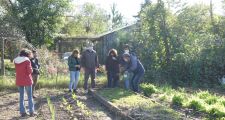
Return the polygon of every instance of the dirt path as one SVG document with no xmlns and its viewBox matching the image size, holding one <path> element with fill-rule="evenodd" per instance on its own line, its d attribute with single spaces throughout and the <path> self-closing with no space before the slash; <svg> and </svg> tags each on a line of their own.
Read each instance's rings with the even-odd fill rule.
<svg viewBox="0 0 225 120">
<path fill-rule="evenodd" d="M 77 100 L 83 103 L 87 108 L 90 113 L 90 115 L 86 116 L 84 111 L 76 105 L 76 102 L 71 102 L 72 98 L 72 94 L 70 94 L 64 90 L 62 89 L 59 90 L 55 89 L 41 89 L 36 91 L 37 99 L 34 99 L 35 103 L 35 110 L 36 110 L 38 114 L 39 115 L 35 117 L 31 117 L 21 118 L 19 112 L 19 95 L 20 94 L 15 91 L 8 91 L 0 92 L 0 120 L 18 120 L 22 119 L 31 120 L 51 120 L 51 113 L 47 101 L 46 96 L 50 97 L 50 99 L 54 107 L 55 113 L 55 119 L 58 120 L 111 120 L 119 120 L 115 116 L 110 113 L 106 108 L 96 101 L 88 94 L 83 93 L 80 89 L 77 95 Z M 63 102 L 62 98 L 64 98 L 69 102 L 72 107 L 72 108 L 69 112 L 66 107 L 67 106 L 63 106 Z M 27 98 L 25 95 L 25 104 L 28 105 L 27 102 Z"/>
</svg>

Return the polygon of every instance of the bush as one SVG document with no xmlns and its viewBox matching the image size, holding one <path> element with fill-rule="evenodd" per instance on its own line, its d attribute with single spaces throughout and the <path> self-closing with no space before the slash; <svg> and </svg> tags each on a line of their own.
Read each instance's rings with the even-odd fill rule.
<svg viewBox="0 0 225 120">
<path fill-rule="evenodd" d="M 140 86 L 143 91 L 145 96 L 151 96 L 152 94 L 157 92 L 157 90 L 156 86 L 152 85 L 153 84 L 144 83 L 140 85 Z"/>
<path fill-rule="evenodd" d="M 182 95 L 174 95 L 172 99 L 172 104 L 175 105 L 179 106 L 183 106 L 184 98 Z"/>
<path fill-rule="evenodd" d="M 189 100 L 188 107 L 189 108 L 190 108 L 196 111 L 199 111 L 204 112 L 206 110 L 204 101 L 203 101 L 199 99 L 194 99 L 190 101 Z"/>
<path fill-rule="evenodd" d="M 209 109 L 207 113 L 208 113 L 210 118 L 220 118 L 225 117 L 225 111 L 223 106 L 219 104 L 216 104 L 214 105 Z"/>
<path fill-rule="evenodd" d="M 197 92 L 197 96 L 201 99 L 206 99 L 210 97 L 212 95 L 207 91 L 202 91 L 198 93 Z"/>
</svg>

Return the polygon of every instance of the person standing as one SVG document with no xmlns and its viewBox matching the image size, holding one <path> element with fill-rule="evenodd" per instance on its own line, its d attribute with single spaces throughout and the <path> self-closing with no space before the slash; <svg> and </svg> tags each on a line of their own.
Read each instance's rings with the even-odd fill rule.
<svg viewBox="0 0 225 120">
<path fill-rule="evenodd" d="M 119 71 L 120 73 L 119 67 L 119 63 L 117 51 L 115 49 L 111 49 L 109 52 L 108 56 L 106 60 L 106 69 L 107 73 L 108 85 L 109 88 L 117 87 L 118 86 L 119 78 Z"/>
<path fill-rule="evenodd" d="M 37 83 L 38 77 L 39 79 L 40 69 L 39 71 L 40 67 L 39 61 L 37 57 L 37 53 L 34 49 L 32 52 L 33 54 L 33 58 L 30 59 L 33 71 L 32 76 L 33 81 L 32 90 L 32 94 L 33 98 L 37 98 L 36 97 L 34 94 L 35 88 Z"/>
<path fill-rule="evenodd" d="M 32 72 L 33 72 L 30 59 L 33 57 L 32 52 L 30 50 L 24 49 L 20 51 L 19 56 L 14 59 L 15 68 L 16 72 L 16 85 L 18 86 L 20 98 L 19 96 L 19 103 L 20 101 L 19 108 L 21 116 L 22 117 L 28 116 L 25 108 L 24 96 L 24 92 L 26 89 L 27 93 L 29 106 L 29 110 L 30 116 L 33 116 L 37 114 L 35 113 L 34 112 L 34 107 L 32 93 L 32 86 L 33 82 L 32 77 Z"/>
<path fill-rule="evenodd" d="M 99 66 L 99 64 L 98 57 L 96 52 L 93 48 L 93 43 L 89 42 L 88 42 L 86 46 L 86 48 L 84 52 L 82 53 L 81 60 L 81 66 L 84 70 L 84 86 L 83 86 L 86 93 L 88 86 L 88 81 L 90 75 L 91 77 L 91 87 L 94 88 L 95 88 L 95 87 L 96 71 Z"/>
<path fill-rule="evenodd" d="M 133 75 L 133 76 L 130 82 L 131 83 L 131 87 L 134 92 L 139 92 L 139 86 L 140 82 L 144 75 L 145 71 L 145 70 L 141 62 L 134 56 L 128 53 L 124 53 L 123 56 L 124 61 L 129 64 L 128 65 L 128 66 L 126 70 L 124 71 L 128 71 L 130 74 L 132 71 Z"/>
<path fill-rule="evenodd" d="M 79 50 L 75 49 L 72 53 L 72 54 L 68 59 L 68 63 L 70 74 L 70 81 L 69 88 L 69 92 L 72 92 L 73 89 L 73 92 L 77 92 L 77 86 L 79 81 L 80 73 L 80 63 Z"/>
</svg>

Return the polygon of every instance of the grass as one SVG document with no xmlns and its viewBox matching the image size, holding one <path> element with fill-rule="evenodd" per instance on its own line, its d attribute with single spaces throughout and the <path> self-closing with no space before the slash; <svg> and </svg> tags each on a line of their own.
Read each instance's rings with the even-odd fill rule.
<svg viewBox="0 0 225 120">
<path fill-rule="evenodd" d="M 169 108 L 165 107 L 162 106 L 153 102 L 149 99 L 142 96 L 131 91 L 127 91 L 123 89 L 117 88 L 113 89 L 107 89 L 99 90 L 98 93 L 105 98 L 111 102 L 112 102 L 112 104 L 120 108 L 124 111 L 125 110 L 129 110 L 129 112 L 136 112 L 136 113 L 130 115 L 138 119 L 163 119 L 170 120 L 180 119 L 180 115 L 176 112 Z M 143 116 L 135 116 L 135 114 L 140 114 Z"/>
<path fill-rule="evenodd" d="M 61 75 L 50 77 L 48 77 L 40 75 L 40 76 L 37 83 L 36 89 L 45 88 L 68 88 L 68 86 L 70 81 L 69 74 L 67 75 Z M 15 76 L 4 76 L 6 77 L 0 76 L 0 91 L 7 90 L 17 90 L 17 86 L 15 84 Z M 96 80 L 96 84 L 106 84 L 106 78 L 102 75 L 98 75 Z M 78 85 L 78 87 L 83 87 L 84 81 L 84 79 L 83 74 L 81 74 Z M 91 80 L 89 80 L 89 84 L 90 84 Z"/>
<path fill-rule="evenodd" d="M 211 93 L 208 91 L 196 91 L 192 93 L 186 92 L 186 90 L 184 88 L 172 89 L 172 87 L 168 85 L 162 86 L 155 86 L 152 84 L 144 84 L 145 87 L 141 87 L 145 96 L 151 97 L 155 99 L 161 103 L 167 103 L 179 106 L 181 108 L 187 108 L 192 109 L 195 111 L 197 111 L 206 114 L 204 117 L 211 119 L 211 118 L 216 119 L 220 119 L 224 117 L 225 117 L 225 99 L 223 96 L 219 96 Z M 157 92 L 152 93 L 151 91 L 149 92 L 151 93 L 146 95 L 146 90 L 155 88 Z M 150 88 L 145 88 L 148 87 Z"/>
</svg>

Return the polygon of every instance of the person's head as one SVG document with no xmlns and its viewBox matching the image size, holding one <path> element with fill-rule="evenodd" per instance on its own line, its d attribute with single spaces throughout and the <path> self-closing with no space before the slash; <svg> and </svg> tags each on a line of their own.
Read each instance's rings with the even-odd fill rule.
<svg viewBox="0 0 225 120">
<path fill-rule="evenodd" d="M 88 41 L 86 44 L 86 48 L 92 50 L 94 45 L 92 42 Z"/>
<path fill-rule="evenodd" d="M 126 62 L 130 62 L 130 54 L 128 53 L 124 53 L 123 56 L 123 60 Z"/>
<path fill-rule="evenodd" d="M 129 53 L 130 47 L 128 44 L 125 44 L 123 48 L 124 48 L 124 52 L 127 53 Z"/>
<path fill-rule="evenodd" d="M 32 50 L 33 56 L 35 59 L 37 56 L 37 51 L 36 50 Z"/>
<path fill-rule="evenodd" d="M 33 55 L 31 51 L 27 49 L 22 49 L 19 54 L 19 56 L 24 57 L 33 58 Z"/>
<path fill-rule="evenodd" d="M 79 57 L 79 51 L 80 50 L 77 49 L 73 50 L 72 55 L 72 56 L 77 57 Z"/>
<path fill-rule="evenodd" d="M 117 51 L 116 49 L 112 49 L 110 50 L 108 55 L 111 56 L 115 57 L 118 56 Z"/>
</svg>

